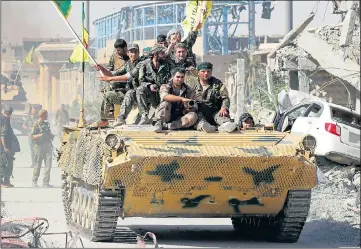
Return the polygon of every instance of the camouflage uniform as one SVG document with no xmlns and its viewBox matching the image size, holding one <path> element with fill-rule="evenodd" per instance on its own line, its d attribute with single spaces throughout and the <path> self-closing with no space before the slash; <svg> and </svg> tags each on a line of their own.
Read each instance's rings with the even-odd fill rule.
<svg viewBox="0 0 361 249">
<path fill-rule="evenodd" d="M 161 86 L 160 91 L 160 96 L 161 102 L 157 109 L 156 108 L 155 118 L 157 122 L 156 126 L 158 131 L 163 127 L 167 129 L 172 130 L 184 128 L 188 128 L 192 126 L 196 123 L 198 118 L 196 113 L 197 109 L 196 105 L 190 109 L 186 109 L 183 103 L 177 102 L 173 103 L 164 101 L 164 97 L 170 94 L 181 97 L 190 99 L 195 101 L 196 97 L 195 92 L 187 85 L 184 82 L 179 90 L 173 87 L 173 83 L 171 80 L 169 83 Z"/>
<path fill-rule="evenodd" d="M 220 109 L 224 107 L 228 111 L 230 106 L 230 102 L 227 90 L 224 84 L 218 79 L 212 76 L 208 81 L 209 85 L 205 90 L 199 81 L 195 88 L 197 98 L 199 113 L 199 118 L 196 126 L 198 130 L 202 130 L 202 126 L 207 123 L 213 126 L 217 125 L 222 127 L 225 126 L 230 126 L 227 124 L 232 124 L 232 127 L 228 127 L 226 128 L 232 131 L 236 128 L 234 123 L 232 123 L 229 117 L 224 117 L 220 116 Z"/>
<path fill-rule="evenodd" d="M 126 119 L 130 112 L 132 108 L 136 103 L 136 90 L 139 86 L 139 71 L 142 63 L 141 59 L 137 59 L 133 64 L 131 61 L 127 61 L 123 67 L 113 73 L 114 76 L 125 75 L 123 74 L 128 74 L 129 79 L 128 84 L 127 91 L 124 97 L 124 99 L 121 105 L 119 115 L 117 119 L 122 121 Z"/>
<path fill-rule="evenodd" d="M 110 84 L 107 84 L 107 86 L 104 90 L 103 96 L 103 100 L 101 105 L 100 118 L 103 120 L 108 120 L 108 116 L 110 109 L 114 104 L 121 105 L 122 102 L 124 98 L 124 94 L 123 92 L 128 84 L 126 83 L 128 82 L 114 82 Z M 113 72 L 122 68 L 129 59 L 130 58 L 126 55 L 121 57 L 116 53 L 114 53 L 110 58 L 109 63 L 107 67 L 108 70 Z"/>
<path fill-rule="evenodd" d="M 31 167 L 33 167 L 35 163 L 35 157 L 34 144 L 31 135 L 31 130 L 35 122 L 37 121 L 38 117 L 30 115 L 29 115 L 24 122 L 24 126 L 28 127 L 27 128 L 28 134 L 28 141 L 30 149 L 31 157 L 32 162 Z"/>
<path fill-rule="evenodd" d="M 197 39 L 198 33 L 198 31 L 190 31 L 187 37 L 184 41 L 182 41 L 186 46 L 187 55 L 187 59 L 191 61 L 192 63 L 192 64 L 196 65 L 196 55 L 194 54 L 192 49 Z M 170 36 L 175 33 L 176 30 L 170 30 L 168 33 L 167 38 L 169 41 Z M 173 56 L 174 56 L 174 51 L 171 51 L 170 55 Z"/>
<path fill-rule="evenodd" d="M 43 183 L 45 185 L 49 185 L 50 178 L 50 174 L 52 163 L 52 141 L 54 136 L 51 132 L 49 123 L 41 120 L 37 120 L 34 124 L 31 131 L 32 136 L 40 134 L 44 135 L 37 140 L 38 141 L 34 141 L 35 157 L 35 162 L 32 181 L 33 181 L 33 186 L 37 186 L 37 182 L 40 174 L 41 165 L 43 161 L 45 165 Z"/>
<path fill-rule="evenodd" d="M 17 139 L 14 133 L 10 123 L 10 119 L 1 114 L 0 119 L 0 128 L 1 138 L 4 138 L 7 149 L 8 147 L 8 152 L 5 152 L 5 150 L 1 141 L 0 142 L 0 161 L 1 169 L 0 167 L 1 173 L 1 179 L 2 183 L 6 184 L 10 184 L 10 177 L 12 176 L 13 170 L 13 164 L 15 152 L 18 152 L 20 148 L 15 148 L 15 139 Z"/>
<path fill-rule="evenodd" d="M 184 61 L 179 61 L 175 54 L 170 54 L 167 59 L 170 65 L 171 69 L 178 67 L 180 67 L 186 69 L 190 67 L 196 67 L 196 64 L 194 63 L 192 58 L 187 56 Z"/>
<path fill-rule="evenodd" d="M 145 61 L 141 66 L 139 72 L 139 81 L 141 85 L 137 88 L 136 93 L 137 101 L 138 103 L 139 113 L 143 118 L 148 116 L 149 110 L 149 104 L 155 108 L 157 107 L 160 101 L 158 91 L 153 93 L 149 87 L 153 84 L 157 85 L 158 90 L 162 84 L 167 84 L 168 80 L 171 78 L 171 74 L 169 62 L 166 60 L 158 62 L 160 63 L 159 69 L 154 69 L 153 61 L 150 59 Z"/>
</svg>

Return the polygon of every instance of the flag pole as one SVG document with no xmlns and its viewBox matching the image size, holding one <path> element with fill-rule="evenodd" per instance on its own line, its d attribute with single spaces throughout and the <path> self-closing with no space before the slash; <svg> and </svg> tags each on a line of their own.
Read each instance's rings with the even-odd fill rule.
<svg viewBox="0 0 361 249">
<path fill-rule="evenodd" d="M 69 23 L 66 19 L 65 16 L 63 16 L 61 12 L 57 6 L 54 2 L 52 2 L 54 7 L 55 7 L 58 13 L 62 18 L 65 22 L 69 29 L 77 39 L 79 43 L 80 43 L 82 47 L 86 52 L 89 57 L 95 66 L 96 65 L 97 65 L 96 61 L 94 59 L 90 54 L 89 52 L 85 47 L 83 43 L 79 37 Z M 99 72 L 103 75 L 104 75 L 100 70 Z"/>
<path fill-rule="evenodd" d="M 84 62 L 85 54 L 85 47 L 84 45 L 82 52 L 82 94 L 81 105 L 80 116 L 78 124 L 79 129 L 80 128 L 84 128 L 86 124 L 84 116 L 84 101 L 85 77 L 85 60 Z M 84 2 L 82 2 L 82 37 L 83 41 L 81 43 L 83 46 L 84 37 L 85 39 L 84 28 L 85 28 L 84 23 L 84 13 L 85 15 L 84 8 Z M 88 36 L 89 38 L 89 35 Z"/>
</svg>

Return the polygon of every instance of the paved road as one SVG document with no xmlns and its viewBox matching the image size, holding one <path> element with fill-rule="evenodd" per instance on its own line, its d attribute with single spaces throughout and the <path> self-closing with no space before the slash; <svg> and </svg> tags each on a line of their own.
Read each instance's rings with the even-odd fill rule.
<svg viewBox="0 0 361 249">
<path fill-rule="evenodd" d="M 233 235 L 233 229 L 231 225 L 230 219 L 152 219 L 135 218 L 123 220 L 119 219 L 118 226 L 126 227 L 142 234 L 148 231 L 155 232 L 161 247 L 211 247 L 215 248 L 222 247 L 270 247 L 274 248 L 295 247 L 330 247 L 357 246 L 354 242 L 350 243 L 345 241 L 345 236 L 359 238 L 359 230 L 355 230 L 346 223 L 338 222 L 331 223 L 327 220 L 313 220 L 307 223 L 298 243 L 292 244 L 285 244 L 245 241 L 238 238 Z M 54 189 L 38 188 L 31 188 L 31 182 L 32 170 L 30 167 L 30 157 L 25 137 L 21 137 L 22 152 L 16 156 L 13 184 L 15 188 L 1 190 L 2 194 L 1 199 L 5 204 L 5 208 L 7 213 L 6 217 L 23 217 L 38 216 L 47 218 L 50 223 L 50 227 L 49 232 L 62 232 L 67 231 L 64 217 L 61 197 L 60 178 L 60 172 L 54 160 L 51 175 L 51 182 L 55 187 Z M 85 247 L 103 247 L 112 248 L 135 247 L 135 243 L 123 243 L 119 241 L 112 243 L 94 243 L 83 239 Z M 46 239 L 58 247 L 64 247 L 65 240 L 64 236 L 57 235 L 55 236 L 48 236 Z M 40 185 L 42 182 L 42 171 L 39 179 Z"/>
</svg>

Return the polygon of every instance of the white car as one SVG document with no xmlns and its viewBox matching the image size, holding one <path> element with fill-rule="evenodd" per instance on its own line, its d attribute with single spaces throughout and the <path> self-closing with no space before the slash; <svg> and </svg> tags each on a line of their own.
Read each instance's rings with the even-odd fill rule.
<svg viewBox="0 0 361 249">
<path fill-rule="evenodd" d="M 306 137 L 314 143 L 315 147 L 314 152 L 316 156 L 325 158 L 336 163 L 347 165 L 360 165 L 360 129 L 361 119 L 359 114 L 347 108 L 327 102 L 315 100 L 306 100 L 289 109 L 280 115 L 277 115 L 274 121 L 276 130 L 281 131 L 289 131 L 293 134 Z"/>
</svg>

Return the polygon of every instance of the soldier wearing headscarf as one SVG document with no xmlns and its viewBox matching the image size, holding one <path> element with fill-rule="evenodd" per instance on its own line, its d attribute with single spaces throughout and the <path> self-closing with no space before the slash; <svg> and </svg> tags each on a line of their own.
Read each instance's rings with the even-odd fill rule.
<svg viewBox="0 0 361 249">
<path fill-rule="evenodd" d="M 199 75 L 199 80 L 195 88 L 198 103 L 199 103 L 198 109 L 199 111 L 198 115 L 199 117 L 198 121 L 196 125 L 197 130 L 203 130 L 207 132 L 211 132 L 216 130 L 216 126 L 219 126 L 218 129 L 221 132 L 231 132 L 235 130 L 237 126 L 236 122 L 231 122 L 229 115 L 230 100 L 229 99 L 227 90 L 225 85 L 218 79 L 212 76 L 213 65 L 209 62 L 201 62 L 197 67 Z"/>
</svg>

